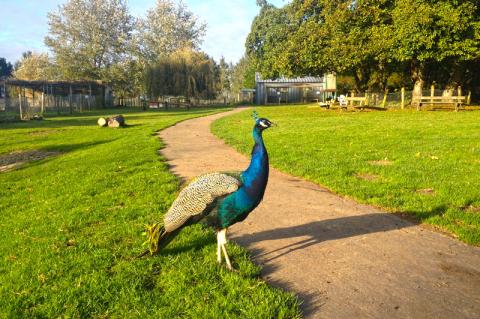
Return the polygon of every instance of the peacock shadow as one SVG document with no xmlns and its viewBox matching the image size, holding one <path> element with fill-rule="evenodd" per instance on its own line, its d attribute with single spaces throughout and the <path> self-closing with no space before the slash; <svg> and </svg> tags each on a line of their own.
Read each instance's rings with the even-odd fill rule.
<svg viewBox="0 0 480 319">
<path fill-rule="evenodd" d="M 328 245 L 328 242 L 358 236 L 381 232 L 386 232 L 411 227 L 415 225 L 412 221 L 405 220 L 393 214 L 385 213 L 372 213 L 363 215 L 349 216 L 316 221 L 302 224 L 285 227 L 277 227 L 262 231 L 246 234 L 236 235 L 234 230 L 231 238 L 237 243 L 249 250 L 253 258 L 255 263 L 260 263 L 262 267 L 261 275 L 272 285 L 290 291 L 295 291 L 301 303 L 301 308 L 302 312 L 305 317 L 309 316 L 326 302 L 326 296 L 320 291 L 298 291 L 288 282 L 276 279 L 270 278 L 271 274 L 275 273 L 279 266 L 273 261 L 295 251 L 302 250 L 314 245 Z M 289 238 L 288 243 L 279 248 L 271 249 L 264 249 L 253 248 L 254 244 L 263 241 L 280 240 Z"/>
<path fill-rule="evenodd" d="M 234 241 L 247 248 L 252 244 L 257 242 L 291 238 L 292 239 L 288 245 L 272 250 L 258 251 L 260 250 L 251 250 L 253 255 L 261 258 L 263 262 L 268 262 L 274 260 L 298 250 L 304 249 L 311 246 L 330 241 L 373 233 L 389 231 L 413 226 L 414 224 L 406 220 L 401 219 L 393 214 L 383 213 L 374 213 L 369 214 L 343 217 L 316 221 L 308 223 L 286 227 L 274 228 L 263 231 L 231 237 Z"/>
</svg>

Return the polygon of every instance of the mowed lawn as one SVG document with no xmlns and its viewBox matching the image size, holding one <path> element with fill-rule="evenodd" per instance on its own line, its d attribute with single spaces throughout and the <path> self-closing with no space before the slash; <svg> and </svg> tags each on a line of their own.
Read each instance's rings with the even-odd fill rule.
<svg viewBox="0 0 480 319">
<path fill-rule="evenodd" d="M 410 214 L 420 221 L 442 229 L 470 244 L 480 245 L 480 111 L 464 112 L 425 111 L 351 112 L 329 111 L 301 106 L 256 108 L 260 115 L 278 123 L 279 127 L 268 130 L 264 135 L 272 166 L 281 170 L 325 186 L 337 193 L 366 203 L 385 208 L 390 211 Z M 252 124 L 251 111 L 246 111 L 216 121 L 211 128 L 214 133 L 243 153 L 249 154 L 252 140 L 244 136 L 250 133 Z"/>
<path fill-rule="evenodd" d="M 134 257 L 142 251 L 144 225 L 159 220 L 174 199 L 179 189 L 179 181 L 168 171 L 168 167 L 158 154 L 161 144 L 154 132 L 182 120 L 214 112 L 219 110 L 206 110 L 167 112 L 129 112 L 122 110 L 130 127 L 122 129 L 99 128 L 96 124 L 98 116 L 118 111 L 87 113 L 80 116 L 49 118 L 45 120 L 0 125 L 0 156 L 16 151 L 39 150 L 60 152 L 58 155 L 26 164 L 12 171 L 0 173 L 0 318 L 295 318 L 299 316 L 299 306 L 295 296 L 269 286 L 259 278 L 260 269 L 250 262 L 246 251 L 230 243 L 234 266 L 239 272 L 231 272 L 217 265 L 215 235 L 211 229 L 198 225 L 185 229 L 160 256 L 138 259 Z"/>
</svg>

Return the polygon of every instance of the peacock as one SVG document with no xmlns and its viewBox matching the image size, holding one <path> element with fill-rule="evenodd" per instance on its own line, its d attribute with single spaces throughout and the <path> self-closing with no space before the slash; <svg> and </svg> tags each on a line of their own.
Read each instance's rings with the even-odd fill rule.
<svg viewBox="0 0 480 319">
<path fill-rule="evenodd" d="M 146 231 L 148 238 L 147 243 L 151 246 L 141 256 L 149 253 L 156 254 L 162 249 L 185 227 L 202 221 L 215 228 L 217 235 L 217 263 L 222 264 L 222 251 L 225 258 L 226 265 L 229 270 L 233 269 L 226 249 L 227 237 L 227 229 L 235 223 L 243 221 L 262 201 L 269 177 L 269 160 L 267 150 L 263 141 L 262 132 L 275 124 L 265 118 L 258 118 L 258 114 L 254 110 L 253 115 L 255 123 L 253 129 L 254 146 L 251 155 L 251 160 L 247 169 L 241 172 L 217 172 L 205 174 L 194 179 L 181 191 L 164 217 L 162 223 L 157 223 L 147 227 Z"/>
</svg>

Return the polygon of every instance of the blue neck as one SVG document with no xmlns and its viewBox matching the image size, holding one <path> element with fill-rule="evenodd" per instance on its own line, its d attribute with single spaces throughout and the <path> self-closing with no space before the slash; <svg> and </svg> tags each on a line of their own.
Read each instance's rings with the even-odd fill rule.
<svg viewBox="0 0 480 319">
<path fill-rule="evenodd" d="M 246 188 L 257 188 L 257 190 L 262 190 L 262 195 L 267 183 L 269 171 L 269 160 L 266 148 L 265 147 L 262 136 L 262 132 L 255 126 L 253 132 L 253 136 L 255 143 L 251 155 L 251 161 L 249 166 L 242 174 L 244 180 L 244 184 Z"/>
</svg>

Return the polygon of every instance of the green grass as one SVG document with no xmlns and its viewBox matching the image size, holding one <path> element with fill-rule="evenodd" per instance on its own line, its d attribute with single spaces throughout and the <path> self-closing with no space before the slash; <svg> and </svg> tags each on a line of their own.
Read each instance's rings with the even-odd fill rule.
<svg viewBox="0 0 480 319">
<path fill-rule="evenodd" d="M 122 110 L 130 127 L 123 129 L 98 128 L 95 123 L 98 116 L 117 111 L 89 113 L 78 116 L 49 118 L 44 121 L 0 124 L 0 154 L 23 150 L 52 150 L 62 152 L 57 156 L 30 163 L 13 171 L 0 174 L 0 318 L 201 318 L 295 318 L 299 316 L 298 300 L 292 294 L 270 287 L 259 278 L 260 269 L 249 261 L 247 252 L 236 245 L 230 244 L 234 265 L 240 271 L 233 273 L 216 264 L 215 236 L 212 230 L 199 224 L 183 231 L 160 256 L 138 259 L 134 258 L 142 249 L 144 224 L 156 221 L 166 211 L 178 192 L 179 184 L 157 152 L 162 144 L 153 133 L 179 121 L 213 112 L 203 110 L 160 112 L 130 112 Z"/>
<path fill-rule="evenodd" d="M 409 111 L 371 112 L 352 112 L 328 111 L 300 106 L 262 107 L 256 108 L 260 115 L 278 123 L 280 127 L 271 129 L 264 134 L 272 165 L 281 170 L 325 186 L 335 192 L 368 204 L 383 207 L 394 212 L 408 213 L 420 221 L 448 231 L 467 243 L 480 245 L 480 112 L 421 112 Z M 250 133 L 252 124 L 251 110 L 217 120 L 212 127 L 212 131 L 241 152 L 247 154 L 251 147 L 251 140 L 244 137 Z M 384 161 L 381 166 L 371 161 Z"/>
</svg>

